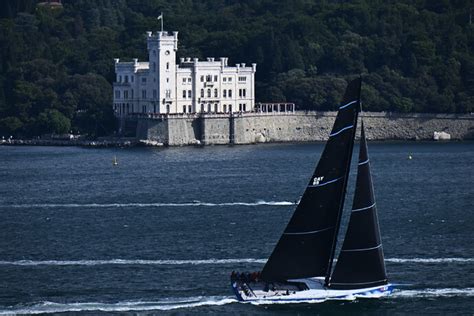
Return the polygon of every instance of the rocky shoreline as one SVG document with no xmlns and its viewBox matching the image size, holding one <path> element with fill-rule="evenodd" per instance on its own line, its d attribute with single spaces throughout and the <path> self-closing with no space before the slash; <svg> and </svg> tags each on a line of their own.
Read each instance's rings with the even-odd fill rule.
<svg viewBox="0 0 474 316">
<path fill-rule="evenodd" d="M 75 135 L 51 135 L 47 138 L 25 139 L 0 139 L 0 146 L 75 146 L 91 148 L 124 147 L 202 146 L 207 145 L 241 144 L 325 141 L 332 127 L 337 112 L 293 112 L 289 113 L 242 113 L 230 115 L 170 116 L 165 119 L 142 118 L 135 122 L 136 130 L 135 137 L 120 137 L 114 136 L 89 139 Z M 443 141 L 454 140 L 458 141 L 474 139 L 474 115 L 413 113 L 409 114 L 376 112 L 364 112 L 363 117 L 366 127 L 367 139 L 381 141 Z"/>
</svg>

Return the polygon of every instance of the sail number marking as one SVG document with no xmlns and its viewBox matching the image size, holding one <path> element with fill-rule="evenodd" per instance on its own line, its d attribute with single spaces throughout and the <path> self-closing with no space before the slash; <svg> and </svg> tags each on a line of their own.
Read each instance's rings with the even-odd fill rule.
<svg viewBox="0 0 474 316">
<path fill-rule="evenodd" d="M 319 184 L 322 180 L 323 182 L 324 176 L 319 176 L 321 177 L 314 177 L 312 184 L 313 185 L 319 185 Z"/>
</svg>

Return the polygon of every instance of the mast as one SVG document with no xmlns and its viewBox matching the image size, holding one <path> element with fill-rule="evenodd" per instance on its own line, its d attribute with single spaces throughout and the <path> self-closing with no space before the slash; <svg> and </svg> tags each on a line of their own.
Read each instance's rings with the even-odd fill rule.
<svg viewBox="0 0 474 316">
<path fill-rule="evenodd" d="M 332 267 L 336 249 L 338 235 L 340 227 L 342 215 L 347 188 L 347 184 L 350 171 L 350 167 L 356 131 L 357 129 L 358 114 L 361 107 L 360 102 L 361 78 L 353 81 L 358 85 L 357 90 L 357 102 L 355 105 L 355 112 L 353 124 L 352 135 L 352 140 L 350 143 L 350 147 L 349 151 L 350 153 L 345 170 L 346 170 L 344 177 L 343 184 L 343 192 L 340 197 L 339 208 L 337 215 L 336 226 L 335 232 L 333 237 L 332 248 L 330 254 L 327 271 L 325 278 L 325 287 L 329 286 Z"/>
</svg>

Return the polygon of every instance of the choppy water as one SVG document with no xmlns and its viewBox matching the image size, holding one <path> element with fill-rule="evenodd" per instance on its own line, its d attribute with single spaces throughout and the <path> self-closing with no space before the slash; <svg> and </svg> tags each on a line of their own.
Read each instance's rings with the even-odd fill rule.
<svg viewBox="0 0 474 316">
<path fill-rule="evenodd" d="M 323 148 L 323 144 L 290 144 L 224 147 L 149 149 L 99 149 L 36 147 L 0 147 L 0 315 L 13 314 L 65 313 L 91 315 L 101 312 L 125 315 L 148 315 L 157 313 L 258 314 L 346 314 L 439 313 L 473 314 L 474 310 L 474 251 L 473 242 L 474 218 L 474 142 L 457 143 L 369 143 L 379 215 L 389 278 L 399 287 L 391 297 L 377 300 L 335 301 L 311 304 L 257 305 L 237 303 L 230 290 L 229 273 L 233 270 L 256 270 L 261 268 L 285 226 Z M 115 155 L 120 165 L 111 166 Z M 350 197 L 345 204 L 350 207 Z"/>
</svg>

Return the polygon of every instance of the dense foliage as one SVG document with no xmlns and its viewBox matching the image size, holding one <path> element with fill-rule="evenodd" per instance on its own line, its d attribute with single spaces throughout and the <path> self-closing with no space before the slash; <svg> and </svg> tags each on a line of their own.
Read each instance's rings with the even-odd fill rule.
<svg viewBox="0 0 474 316">
<path fill-rule="evenodd" d="M 474 85 L 473 26 L 470 21 L 473 9 L 470 0 L 409 0 L 395 1 L 365 0 L 352 1 L 268 0 L 63 0 L 63 9 L 39 8 L 34 0 L 10 0 L 0 2 L 0 135 L 32 136 L 50 132 L 62 133 L 71 130 L 94 135 L 107 134 L 114 130 L 112 107 L 113 58 L 130 59 L 135 57 L 146 59 L 145 31 L 159 29 L 158 15 L 163 11 L 166 30 L 180 30 L 178 57 L 229 56 L 231 62 L 257 63 L 257 101 L 294 101 L 299 109 L 318 110 L 334 109 L 343 91 L 346 79 L 359 74 L 364 76 L 363 96 L 365 109 L 377 111 L 426 112 L 472 112 L 474 102 Z"/>
</svg>

